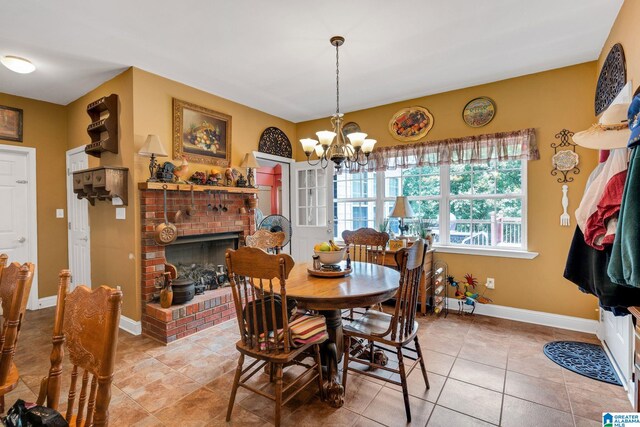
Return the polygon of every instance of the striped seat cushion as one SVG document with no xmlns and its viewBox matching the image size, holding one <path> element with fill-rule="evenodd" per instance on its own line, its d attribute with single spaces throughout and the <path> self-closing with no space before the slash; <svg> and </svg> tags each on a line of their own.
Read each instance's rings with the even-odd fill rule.
<svg viewBox="0 0 640 427">
<path fill-rule="evenodd" d="M 289 341 L 292 347 L 296 348 L 305 345 L 322 343 L 329 337 L 326 328 L 326 324 L 324 316 L 318 315 L 310 315 L 306 314 L 292 318 L 289 323 Z M 263 351 L 268 348 L 273 349 L 274 345 L 273 335 L 271 332 L 266 340 L 263 333 L 260 338 L 260 346 Z M 278 329 L 278 336 L 277 347 L 281 349 L 284 345 L 283 342 L 284 336 L 283 329 Z"/>
</svg>

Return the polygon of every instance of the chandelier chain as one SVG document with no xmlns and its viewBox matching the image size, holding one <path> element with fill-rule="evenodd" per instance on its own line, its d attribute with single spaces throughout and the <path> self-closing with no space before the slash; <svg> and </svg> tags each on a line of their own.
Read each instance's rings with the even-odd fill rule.
<svg viewBox="0 0 640 427">
<path fill-rule="evenodd" d="M 339 44 L 336 44 L 336 114 L 339 114 L 339 62 Z"/>
</svg>

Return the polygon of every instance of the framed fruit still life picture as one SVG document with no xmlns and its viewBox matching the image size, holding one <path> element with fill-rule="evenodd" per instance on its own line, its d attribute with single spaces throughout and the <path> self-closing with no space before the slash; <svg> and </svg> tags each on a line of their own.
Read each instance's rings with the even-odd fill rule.
<svg viewBox="0 0 640 427">
<path fill-rule="evenodd" d="M 400 141 L 416 141 L 426 136 L 432 127 L 434 122 L 432 114 L 426 108 L 420 107 L 410 107 L 402 109 L 395 113 L 389 123 L 389 131 L 394 138 Z"/>
<path fill-rule="evenodd" d="M 223 167 L 228 167 L 230 163 L 231 149 L 231 116 L 211 110 L 207 108 L 173 98 L 173 155 L 175 159 L 185 158 L 190 162 L 215 165 Z"/>
</svg>

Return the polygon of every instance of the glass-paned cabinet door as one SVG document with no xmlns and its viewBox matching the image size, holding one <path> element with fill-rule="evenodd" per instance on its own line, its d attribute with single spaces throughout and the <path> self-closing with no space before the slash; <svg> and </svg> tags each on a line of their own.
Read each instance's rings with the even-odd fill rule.
<svg viewBox="0 0 640 427">
<path fill-rule="evenodd" d="M 297 211 L 298 209 L 297 222 L 297 226 L 325 226 L 327 222 L 327 171 L 324 169 L 307 169 L 297 171 Z"/>
</svg>

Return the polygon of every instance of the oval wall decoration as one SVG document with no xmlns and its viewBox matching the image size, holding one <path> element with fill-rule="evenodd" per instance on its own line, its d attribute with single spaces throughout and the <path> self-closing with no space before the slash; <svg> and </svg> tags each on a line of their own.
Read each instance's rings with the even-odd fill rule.
<svg viewBox="0 0 640 427">
<path fill-rule="evenodd" d="M 487 125 L 495 117 L 496 111 L 496 106 L 492 99 L 485 97 L 478 97 L 468 102 L 464 107 L 462 116 L 466 124 L 472 127 L 481 127 Z"/>
<path fill-rule="evenodd" d="M 432 127 L 434 122 L 432 114 L 425 107 L 411 107 L 402 109 L 395 113 L 389 123 L 389 131 L 394 138 L 400 141 L 416 141 L 426 136 Z"/>
<path fill-rule="evenodd" d="M 292 158 L 292 147 L 290 141 L 284 132 L 276 127 L 268 127 L 263 132 L 259 141 L 258 151 L 260 152 L 274 155 L 288 158 Z"/>
<path fill-rule="evenodd" d="M 623 48 L 621 44 L 617 43 L 610 50 L 603 64 L 597 83 L 595 98 L 595 114 L 598 115 L 608 108 L 611 103 L 620 92 L 625 85 L 627 80 L 625 56 Z"/>
</svg>

